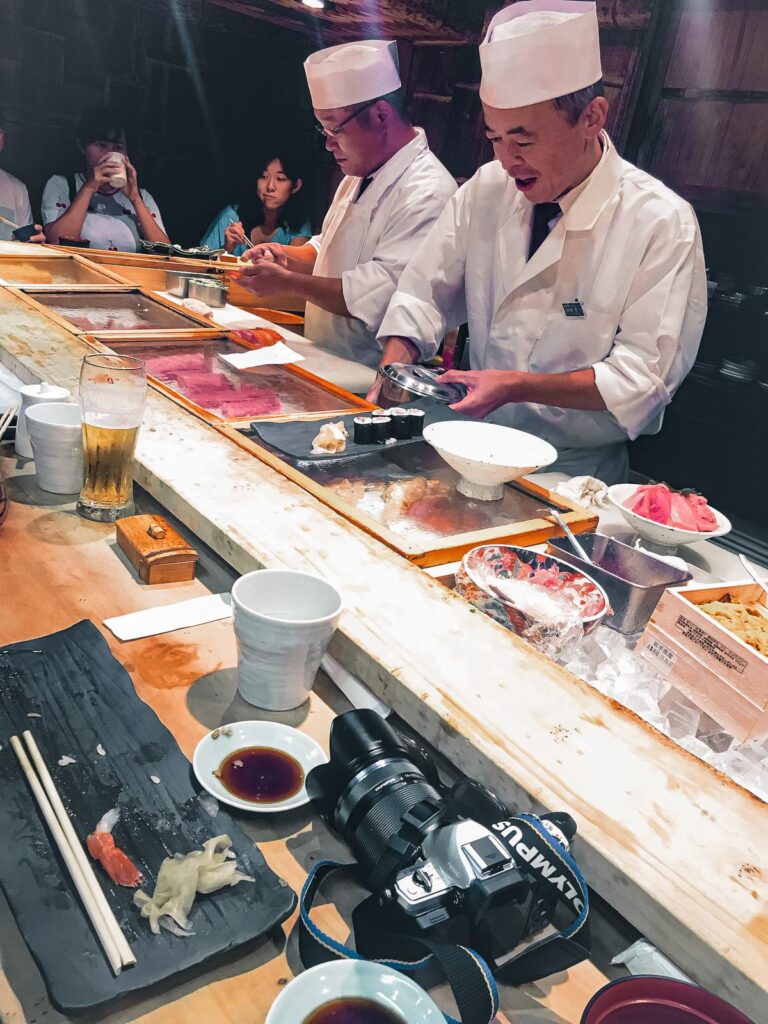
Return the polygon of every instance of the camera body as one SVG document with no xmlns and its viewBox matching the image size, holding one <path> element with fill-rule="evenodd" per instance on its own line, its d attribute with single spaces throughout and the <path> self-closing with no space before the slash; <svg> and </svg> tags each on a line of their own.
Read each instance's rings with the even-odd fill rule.
<svg viewBox="0 0 768 1024">
<path fill-rule="evenodd" d="M 383 922 L 388 931 L 452 944 L 471 945 L 496 970 L 512 957 L 516 945 L 541 931 L 551 920 L 558 902 L 558 890 L 530 868 L 527 859 L 509 843 L 508 811 L 489 791 L 466 778 L 447 791 L 426 751 L 398 733 L 373 711 L 351 711 L 335 719 L 331 734 L 331 760 L 311 771 L 307 779 L 307 792 L 329 822 L 353 848 L 364 880 L 380 902 Z M 568 815 L 552 815 L 541 822 L 566 849 L 576 829 Z"/>
</svg>

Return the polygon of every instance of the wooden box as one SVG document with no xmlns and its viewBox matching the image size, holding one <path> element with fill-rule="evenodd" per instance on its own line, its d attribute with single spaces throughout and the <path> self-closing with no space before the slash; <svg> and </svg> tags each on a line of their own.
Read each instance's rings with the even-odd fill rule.
<svg viewBox="0 0 768 1024">
<path fill-rule="evenodd" d="M 195 578 L 197 553 L 173 527 L 160 515 L 138 515 L 117 521 L 116 534 L 118 544 L 144 583 L 155 584 L 190 581 Z"/>
<path fill-rule="evenodd" d="M 768 605 L 768 595 L 753 581 L 668 589 L 664 594 L 638 644 L 637 652 L 699 707 L 713 718 L 739 741 L 758 740 L 768 737 L 768 658 L 697 607 L 704 603 L 721 600 L 728 594 L 741 601 Z"/>
</svg>

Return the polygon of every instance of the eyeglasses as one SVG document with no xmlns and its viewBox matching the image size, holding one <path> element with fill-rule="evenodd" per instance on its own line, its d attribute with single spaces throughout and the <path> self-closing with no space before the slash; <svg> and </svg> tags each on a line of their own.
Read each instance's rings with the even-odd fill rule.
<svg viewBox="0 0 768 1024">
<path fill-rule="evenodd" d="M 338 135 L 345 126 L 365 110 L 377 102 L 380 96 L 366 102 L 345 119 L 333 128 L 326 128 L 320 125 L 315 125 L 315 129 L 318 134 L 325 138 L 329 138 Z"/>
</svg>

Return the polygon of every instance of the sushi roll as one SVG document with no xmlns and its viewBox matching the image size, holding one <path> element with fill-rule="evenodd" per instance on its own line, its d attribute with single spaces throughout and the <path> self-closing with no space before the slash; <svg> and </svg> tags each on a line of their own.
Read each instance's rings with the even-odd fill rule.
<svg viewBox="0 0 768 1024">
<path fill-rule="evenodd" d="M 375 441 L 373 425 L 373 419 L 369 416 L 355 416 L 353 422 L 353 439 L 355 444 L 369 444 Z"/>
<path fill-rule="evenodd" d="M 392 430 L 391 436 L 398 440 L 405 439 L 410 436 L 409 427 L 409 415 L 406 409 L 400 408 L 393 408 L 388 411 L 392 422 L 391 426 Z"/>
<path fill-rule="evenodd" d="M 413 437 L 419 437 L 423 435 L 425 412 L 419 409 L 407 409 L 408 423 L 408 436 Z"/>
<path fill-rule="evenodd" d="M 384 443 L 391 435 L 392 425 L 392 421 L 389 415 L 383 416 L 374 416 L 372 420 L 373 442 Z"/>
</svg>

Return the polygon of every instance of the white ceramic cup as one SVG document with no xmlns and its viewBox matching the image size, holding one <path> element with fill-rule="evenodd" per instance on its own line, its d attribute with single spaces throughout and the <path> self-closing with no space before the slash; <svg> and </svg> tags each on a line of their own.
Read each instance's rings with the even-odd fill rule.
<svg viewBox="0 0 768 1024">
<path fill-rule="evenodd" d="M 127 184 L 126 161 L 125 155 L 116 151 L 108 153 L 108 162 L 110 166 L 114 165 L 116 169 L 111 175 L 110 182 L 113 187 L 118 188 L 123 188 Z"/>
<path fill-rule="evenodd" d="M 303 704 L 311 690 L 322 658 L 336 629 L 342 609 L 342 597 L 332 585 L 320 577 L 298 571 L 282 570 L 260 570 L 243 575 L 232 587 L 233 618 L 238 648 L 238 686 L 241 696 L 252 705 L 274 711 L 290 710 Z"/>
<path fill-rule="evenodd" d="M 32 459 L 33 455 L 26 424 L 26 412 L 29 407 L 37 404 L 66 402 L 70 397 L 70 392 L 65 388 L 44 383 L 22 386 L 19 391 L 21 398 L 21 408 L 18 416 L 15 437 L 15 453 L 23 458 Z"/>
<path fill-rule="evenodd" d="M 80 405 L 73 403 L 45 403 L 30 407 L 27 411 L 27 425 L 34 455 L 38 486 L 45 491 L 58 494 L 74 494 L 80 491 L 83 478 L 83 449 Z"/>
<path fill-rule="evenodd" d="M 333 1000 L 348 998 L 363 998 L 386 1010 L 404 1024 L 445 1024 L 445 1017 L 426 991 L 409 978 L 391 968 L 367 961 L 343 960 L 318 965 L 297 976 L 278 996 L 267 1015 L 266 1024 L 301 1024 L 315 1011 Z"/>
</svg>

